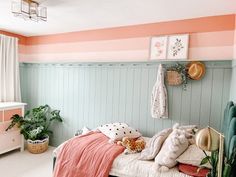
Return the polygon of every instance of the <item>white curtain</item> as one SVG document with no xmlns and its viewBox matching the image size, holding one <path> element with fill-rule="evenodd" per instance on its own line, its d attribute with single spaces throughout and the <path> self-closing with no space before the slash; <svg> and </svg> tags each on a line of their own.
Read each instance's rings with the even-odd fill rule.
<svg viewBox="0 0 236 177">
<path fill-rule="evenodd" d="M 18 39 L 16 38 L 3 35 L 0 35 L 0 85 L 0 102 L 8 102 L 17 101 L 17 102 L 21 101 L 20 86 L 19 68 L 18 57 Z"/>
</svg>

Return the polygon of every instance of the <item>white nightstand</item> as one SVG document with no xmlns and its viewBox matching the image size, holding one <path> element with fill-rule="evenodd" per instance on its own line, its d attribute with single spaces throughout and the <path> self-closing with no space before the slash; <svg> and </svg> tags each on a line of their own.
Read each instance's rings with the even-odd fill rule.
<svg viewBox="0 0 236 177">
<path fill-rule="evenodd" d="M 24 115 L 24 108 L 26 104 L 25 103 L 9 102 L 1 102 L 0 105 L 0 154 L 19 148 L 22 152 L 24 149 L 24 137 L 20 134 L 20 130 L 16 126 L 13 128 L 7 131 L 5 131 L 6 129 L 10 124 L 12 115 L 17 114 L 21 116 Z"/>
</svg>

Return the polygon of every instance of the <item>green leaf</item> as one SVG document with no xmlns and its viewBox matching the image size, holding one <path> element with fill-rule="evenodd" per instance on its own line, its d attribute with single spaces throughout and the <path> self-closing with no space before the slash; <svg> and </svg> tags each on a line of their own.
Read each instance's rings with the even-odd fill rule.
<svg viewBox="0 0 236 177">
<path fill-rule="evenodd" d="M 203 158 L 200 164 L 201 165 L 203 165 L 209 162 L 209 156 L 207 156 Z"/>
<path fill-rule="evenodd" d="M 7 129 L 6 130 L 6 131 L 18 124 L 22 135 L 24 135 L 25 139 L 40 140 L 45 138 L 48 134 L 52 134 L 53 132 L 49 130 L 50 126 L 52 122 L 62 122 L 62 118 L 60 115 L 60 111 L 58 110 L 52 110 L 49 105 L 44 105 L 32 109 L 27 111 L 24 117 L 22 117 L 18 115 L 13 115 L 11 119 L 11 123 Z"/>
</svg>

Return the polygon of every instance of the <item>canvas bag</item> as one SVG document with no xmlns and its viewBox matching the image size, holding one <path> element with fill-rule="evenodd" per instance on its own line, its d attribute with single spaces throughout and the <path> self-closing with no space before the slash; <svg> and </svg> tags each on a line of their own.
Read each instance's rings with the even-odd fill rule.
<svg viewBox="0 0 236 177">
<path fill-rule="evenodd" d="M 154 118 L 168 118 L 168 100 L 167 91 L 164 82 L 164 70 L 162 64 L 161 64 L 158 66 L 157 79 L 152 91 L 151 102 L 151 116 Z"/>
</svg>

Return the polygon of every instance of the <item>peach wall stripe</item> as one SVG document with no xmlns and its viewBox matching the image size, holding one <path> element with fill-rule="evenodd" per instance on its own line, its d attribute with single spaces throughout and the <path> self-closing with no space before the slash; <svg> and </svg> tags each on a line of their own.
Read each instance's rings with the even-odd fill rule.
<svg viewBox="0 0 236 177">
<path fill-rule="evenodd" d="M 230 31 L 210 32 L 203 33 L 199 33 L 191 34 L 190 37 L 190 47 L 201 47 L 218 46 L 232 46 L 234 42 L 233 39 L 234 34 L 234 30 L 230 30 Z"/>
<path fill-rule="evenodd" d="M 30 54 L 26 54 L 28 55 L 21 54 L 20 59 L 21 62 L 85 62 L 100 62 L 107 61 L 111 62 L 120 61 L 149 61 L 149 50 L 147 49 L 145 50 L 134 50 L 114 51 L 92 52 L 85 52 L 63 53 L 50 53 Z M 229 59 L 229 60 L 233 58 L 233 46 L 221 46 L 219 47 L 204 47 L 190 48 L 189 51 L 189 59 L 194 60 L 216 60 Z"/>
<path fill-rule="evenodd" d="M 149 53 L 147 50 L 140 50 L 138 51 L 119 51 L 99 52 L 95 52 L 75 53 L 67 53 L 39 54 L 26 55 L 22 54 L 20 56 L 20 62 L 102 62 L 109 61 L 107 62 L 124 61 L 144 61 L 148 59 Z"/>
<path fill-rule="evenodd" d="M 233 46 L 223 46 L 219 47 L 206 47 L 190 48 L 189 51 L 189 57 L 190 59 L 209 60 L 232 60 L 233 58 Z"/>
<path fill-rule="evenodd" d="M 21 44 L 19 44 L 18 49 L 19 53 L 26 54 L 27 53 L 26 46 Z"/>
<path fill-rule="evenodd" d="M 27 38 L 26 44 L 28 45 L 49 44 L 62 43 L 84 41 L 88 41 L 109 40 L 127 38 L 147 37 L 151 36 L 160 35 L 170 34 L 187 33 L 209 32 L 216 31 L 226 31 L 235 29 L 234 23 L 235 19 L 235 15 L 233 14 L 231 15 L 227 15 L 207 17 L 192 19 L 173 21 L 148 24 L 130 26 L 113 28 L 84 31 L 67 33 L 50 35 L 31 37 Z"/>
<path fill-rule="evenodd" d="M 234 39 L 234 58 L 236 61 L 236 18 L 235 19 L 235 26 Z M 235 16 L 236 17 L 236 13 Z"/>
<path fill-rule="evenodd" d="M 236 31 L 235 29 L 234 36 L 234 46 L 233 44 L 234 48 L 234 58 L 236 61 Z M 236 20 L 235 22 L 235 27 L 236 25 Z"/>
<path fill-rule="evenodd" d="M 15 37 L 19 39 L 19 44 L 24 44 L 22 45 L 26 44 L 27 37 L 13 33 L 1 30 L 0 29 L 0 34 L 2 34 L 10 36 Z"/>
<path fill-rule="evenodd" d="M 101 52 L 105 51 L 110 52 L 108 51 L 128 50 L 140 50 L 149 48 L 150 38 L 148 37 L 144 37 L 146 38 L 140 38 L 122 39 L 116 40 L 96 41 L 90 41 L 84 42 L 68 43 L 54 44 L 40 45 L 26 46 L 26 48 L 21 50 L 26 50 L 22 52 L 26 54 L 47 53 L 63 53 L 84 52 Z"/>
<path fill-rule="evenodd" d="M 40 45 L 36 45 L 21 47 L 21 53 L 29 54 L 44 53 L 56 53 L 91 52 L 95 52 L 93 51 L 99 52 L 106 51 L 129 50 L 136 50 L 149 49 L 150 39 L 148 36 L 143 38 L 133 38 L 113 40 L 99 41 L 87 41 L 83 42 L 52 44 Z M 233 39 L 234 35 L 234 31 L 224 31 L 220 32 L 216 32 L 198 33 L 190 35 L 190 47 L 203 47 L 224 46 L 232 46 L 234 43 Z"/>
</svg>

